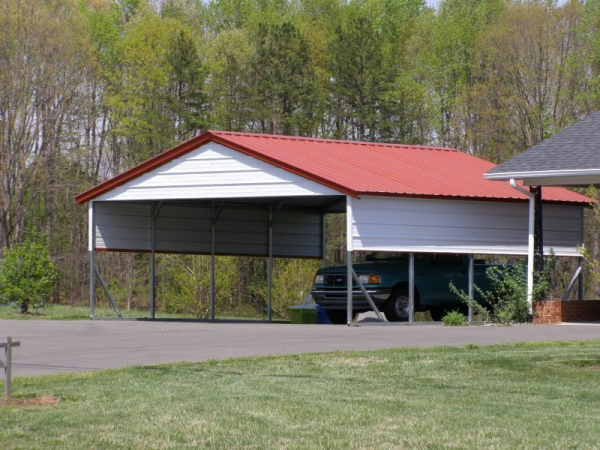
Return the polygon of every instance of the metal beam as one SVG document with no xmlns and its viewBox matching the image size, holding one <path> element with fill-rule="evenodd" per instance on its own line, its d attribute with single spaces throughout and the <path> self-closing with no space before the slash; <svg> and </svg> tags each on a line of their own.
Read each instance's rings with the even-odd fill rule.
<svg viewBox="0 0 600 450">
<path fill-rule="evenodd" d="M 97 267 L 93 266 L 97 277 L 106 294 L 113 306 L 113 307 L 119 318 L 122 318 L 122 315 L 117 305 L 115 300 L 111 294 Z"/>
<path fill-rule="evenodd" d="M 584 297 L 584 273 L 582 269 L 579 274 L 578 287 L 578 301 L 582 301 Z M 582 267 L 583 262 L 583 258 L 579 258 L 579 267 Z"/>
<path fill-rule="evenodd" d="M 95 316 L 95 269 L 94 271 L 95 263 L 95 243 L 96 239 L 95 226 L 95 213 L 94 215 L 95 207 L 94 209 L 95 204 L 92 200 L 89 207 L 89 231 L 90 265 L 90 317 L 92 320 Z"/>
<path fill-rule="evenodd" d="M 223 208 L 224 202 L 221 202 L 217 210 L 215 212 L 214 203 L 211 203 L 211 242 L 210 265 L 210 320 L 215 320 L 215 264 L 216 242 L 216 225 L 219 216 Z"/>
<path fill-rule="evenodd" d="M 352 228 L 353 224 L 352 203 L 352 197 L 346 195 L 346 229 L 347 251 L 347 325 L 350 326 L 353 319 L 353 288 L 352 271 L 353 249 Z"/>
<path fill-rule="evenodd" d="M 373 301 L 370 295 L 367 291 L 363 284 L 360 282 L 359 278 L 354 270 L 352 270 L 352 276 L 354 281 L 358 286 L 370 305 L 373 310 L 379 318 L 381 322 L 388 323 L 388 320 L 381 313 Z"/>
<path fill-rule="evenodd" d="M 534 269 L 537 275 L 541 274 L 544 268 L 544 261 L 543 256 L 544 256 L 543 233 L 542 210 L 542 190 L 541 186 L 531 186 L 530 190 L 534 196 L 535 209 L 534 228 Z"/>
<path fill-rule="evenodd" d="M 273 208 L 269 206 L 269 214 L 268 221 L 269 219 L 268 238 L 268 296 L 267 315 L 267 319 L 270 323 L 272 320 L 272 285 L 273 263 Z"/>
<path fill-rule="evenodd" d="M 414 272 L 414 253 L 410 251 L 409 256 L 409 311 L 408 324 L 412 324 L 414 320 L 414 277 L 415 279 Z"/>
<path fill-rule="evenodd" d="M 533 308 L 532 303 L 533 299 L 534 267 L 534 256 L 535 244 L 534 239 L 535 217 L 535 203 L 534 194 L 527 190 L 517 185 L 515 179 L 510 179 L 510 183 L 511 187 L 527 196 L 529 198 L 528 221 L 528 254 L 527 277 L 527 298 L 529 314 L 533 314 Z"/>
<path fill-rule="evenodd" d="M 468 294 L 469 298 L 468 309 L 468 323 L 472 323 L 473 319 L 473 313 L 472 302 L 474 299 L 474 255 L 469 253 L 468 258 Z"/>
<path fill-rule="evenodd" d="M 156 264 L 155 260 L 156 246 L 156 231 L 155 222 L 162 207 L 163 202 L 162 201 L 156 206 L 153 202 L 152 207 L 151 230 L 151 272 L 150 277 L 151 281 L 150 286 L 151 314 L 151 318 L 155 319 L 156 300 L 155 281 Z"/>
<path fill-rule="evenodd" d="M 574 272 L 566 291 L 564 295 L 562 300 L 564 301 L 568 300 L 569 297 L 574 287 L 576 282 L 577 282 L 582 271 L 582 262 L 581 264 L 582 259 L 580 258 L 578 266 Z"/>
<path fill-rule="evenodd" d="M 353 279 L 352 275 L 353 271 L 352 264 L 353 252 L 348 250 L 347 255 L 347 325 L 350 326 L 352 322 L 353 318 Z"/>
<path fill-rule="evenodd" d="M 322 255 L 321 268 L 325 268 L 326 266 L 326 216 L 325 214 L 321 214 L 321 229 L 322 237 L 321 235 Z"/>
</svg>

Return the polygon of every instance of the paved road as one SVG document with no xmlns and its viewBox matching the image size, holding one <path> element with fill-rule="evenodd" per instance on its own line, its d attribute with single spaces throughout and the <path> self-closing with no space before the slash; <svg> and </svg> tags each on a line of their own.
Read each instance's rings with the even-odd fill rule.
<svg viewBox="0 0 600 450">
<path fill-rule="evenodd" d="M 197 361 L 235 357 L 345 350 L 369 350 L 402 347 L 424 347 L 444 345 L 461 346 L 471 343 L 478 345 L 530 341 L 550 341 L 600 338 L 600 326 L 560 325 L 497 327 L 443 327 L 438 324 L 425 324 L 386 326 L 365 326 L 349 328 L 345 326 L 274 324 L 262 323 L 203 323 L 116 321 L 34 321 L 0 320 L 0 342 L 8 335 L 21 342 L 21 347 L 14 349 L 13 356 L 15 377 L 67 372 L 74 372 L 181 361 Z"/>
</svg>

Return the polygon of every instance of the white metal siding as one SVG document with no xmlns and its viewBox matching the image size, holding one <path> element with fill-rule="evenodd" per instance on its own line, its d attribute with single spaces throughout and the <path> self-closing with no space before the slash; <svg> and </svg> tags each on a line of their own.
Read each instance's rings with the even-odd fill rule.
<svg viewBox="0 0 600 450">
<path fill-rule="evenodd" d="M 151 215 L 152 209 L 150 203 L 130 202 L 95 202 L 96 248 L 100 250 L 114 250 L 151 251 Z M 180 205 L 166 204 L 161 208 L 155 223 L 156 229 L 156 251 L 163 252 L 210 254 L 211 244 L 211 208 L 206 206 Z M 216 254 L 268 256 L 268 210 L 224 206 L 216 223 Z M 274 216 L 273 233 L 273 252 L 275 257 L 295 257 L 320 258 L 322 253 L 322 239 L 321 214 L 310 211 L 288 211 L 284 210 Z"/>
<path fill-rule="evenodd" d="M 505 254 L 526 255 L 528 239 L 528 205 L 523 203 L 444 200 L 377 197 L 365 197 L 352 200 L 352 249 L 357 250 L 431 252 L 451 252 L 485 254 Z M 543 205 L 543 221 L 545 252 L 552 248 L 557 255 L 578 256 L 577 246 L 582 244 L 582 207 L 569 205 Z"/>
<path fill-rule="evenodd" d="M 97 200 L 157 200 L 180 199 L 225 198 L 289 196 L 324 195 L 340 195 L 338 192 L 315 182 L 221 145 L 212 142 L 204 145 L 100 196 Z"/>
</svg>

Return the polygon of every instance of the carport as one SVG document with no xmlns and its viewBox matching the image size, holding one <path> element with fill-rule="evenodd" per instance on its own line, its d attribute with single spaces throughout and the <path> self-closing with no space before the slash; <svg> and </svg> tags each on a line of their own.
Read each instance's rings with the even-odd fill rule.
<svg viewBox="0 0 600 450">
<path fill-rule="evenodd" d="M 580 121 L 536 145 L 506 162 L 490 169 L 484 176 L 487 180 L 498 181 L 507 181 L 515 186 L 517 180 L 525 186 L 530 186 L 530 191 L 524 193 L 530 197 L 530 205 L 529 214 L 531 250 L 528 256 L 528 268 L 529 292 L 533 287 L 533 270 L 541 270 L 543 266 L 542 250 L 546 237 L 544 216 L 547 207 L 542 207 L 542 189 L 546 190 L 549 186 L 560 186 L 584 189 L 593 186 L 597 188 L 600 184 L 600 111 L 596 111 Z M 581 262 L 563 299 L 567 300 L 573 284 L 577 276 L 581 277 Z M 579 285 L 581 291 L 582 283 L 580 278 Z M 579 300 L 583 298 L 580 292 Z"/>
<path fill-rule="evenodd" d="M 484 179 L 482 175 L 493 168 L 493 164 L 453 149 L 395 144 L 382 144 L 231 132 L 207 131 L 77 196 L 77 203 L 89 203 L 90 298 L 92 319 L 94 315 L 96 278 L 102 283 L 94 262 L 95 251 L 146 252 L 151 253 L 151 317 L 155 318 L 154 264 L 156 252 L 211 255 L 211 300 L 210 317 L 214 320 L 214 255 L 264 256 L 268 258 L 268 307 L 267 320 L 271 320 L 272 261 L 274 257 L 322 258 L 325 246 L 325 214 L 346 211 L 348 270 L 348 323 L 352 322 L 352 258 L 355 251 L 407 252 L 413 261 L 415 252 L 460 253 L 471 255 L 479 254 L 527 255 L 531 245 L 528 239 L 528 197 L 520 190 Z M 589 199 L 561 188 L 544 189 L 545 252 L 552 249 L 556 255 L 578 257 L 583 235 L 583 210 Z M 414 306 L 414 289 L 409 289 L 410 301 Z"/>
</svg>

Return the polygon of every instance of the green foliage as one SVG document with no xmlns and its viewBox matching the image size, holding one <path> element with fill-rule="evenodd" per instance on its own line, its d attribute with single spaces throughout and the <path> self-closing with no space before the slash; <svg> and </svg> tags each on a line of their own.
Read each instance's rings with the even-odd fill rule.
<svg viewBox="0 0 600 450">
<path fill-rule="evenodd" d="M 197 318 L 208 318 L 210 311 L 210 258 L 206 256 L 184 255 L 161 255 L 159 261 L 165 273 L 164 279 L 165 283 L 162 289 L 160 298 L 164 298 L 163 302 L 164 310 L 170 313 L 185 313 Z M 237 276 L 233 257 L 215 257 L 215 308 L 221 310 L 231 304 Z"/>
<path fill-rule="evenodd" d="M 493 291 L 484 291 L 475 285 L 474 289 L 480 296 L 485 307 L 467 295 L 464 291 L 459 289 L 451 282 L 449 286 L 451 292 L 466 304 L 471 306 L 474 313 L 494 322 L 503 323 L 521 323 L 529 321 L 529 307 L 527 301 L 527 267 L 522 264 L 490 266 L 485 273 L 493 288 Z M 536 274 L 532 296 L 534 301 L 544 299 L 545 293 L 552 288 L 552 276 L 557 263 L 553 253 L 547 260 L 542 273 Z"/>
<path fill-rule="evenodd" d="M 17 244 L 4 252 L 4 258 L 0 265 L 0 302 L 9 302 L 17 305 L 21 313 L 26 313 L 30 305 L 38 309 L 44 306 L 54 288 L 56 273 L 56 266 L 49 256 L 47 244 L 42 239 L 27 239 L 22 244 Z"/>
<path fill-rule="evenodd" d="M 315 69 L 311 63 L 308 43 L 296 25 L 287 22 L 273 25 L 261 24 L 258 31 L 254 63 L 252 67 L 255 90 L 255 117 L 260 126 L 260 131 L 267 133 L 293 135 L 312 136 L 317 129 L 320 118 L 319 110 L 323 106 L 316 101 L 318 92 Z"/>
<path fill-rule="evenodd" d="M 466 318 L 463 314 L 458 311 L 451 311 L 445 315 L 442 319 L 442 323 L 446 326 L 462 326 L 466 324 Z"/>
</svg>

